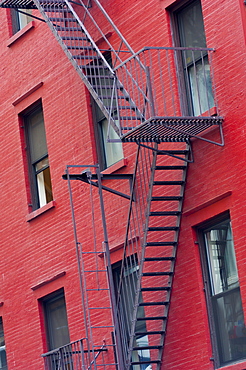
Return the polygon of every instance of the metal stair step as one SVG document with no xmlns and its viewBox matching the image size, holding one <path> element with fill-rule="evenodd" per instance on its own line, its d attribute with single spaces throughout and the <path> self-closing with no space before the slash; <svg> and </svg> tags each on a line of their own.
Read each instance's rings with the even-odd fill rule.
<svg viewBox="0 0 246 370">
<path fill-rule="evenodd" d="M 49 17 L 50 22 L 51 21 L 58 22 L 72 22 L 77 23 L 77 20 L 74 18 L 63 18 L 53 17 Z"/>
<path fill-rule="evenodd" d="M 138 120 L 142 121 L 143 119 L 143 117 L 129 116 L 120 116 L 120 119 L 123 120 Z"/>
<path fill-rule="evenodd" d="M 152 270 L 152 272 L 148 272 L 142 273 L 142 276 L 169 276 L 173 275 L 173 272 L 169 271 L 168 272 L 164 271 L 153 272 Z"/>
<path fill-rule="evenodd" d="M 176 155 L 183 155 L 181 154 L 185 155 L 189 153 L 189 150 L 169 150 L 161 151 L 161 150 L 157 152 L 157 155 L 166 155 L 166 153 L 168 153 Z"/>
<path fill-rule="evenodd" d="M 181 180 L 182 181 L 155 181 L 154 180 L 153 185 L 157 186 L 155 185 L 183 185 L 185 182 Z"/>
<path fill-rule="evenodd" d="M 92 60 L 92 59 L 94 60 L 98 60 L 98 61 L 100 60 L 98 56 L 96 55 L 88 55 L 81 54 L 77 55 L 73 55 L 73 58 L 77 59 L 81 59 Z"/>
<path fill-rule="evenodd" d="M 153 335 L 161 335 L 165 333 L 165 330 L 157 330 L 155 331 L 150 331 L 136 332 L 135 335 L 138 336 Z"/>
<path fill-rule="evenodd" d="M 133 347 L 133 350 L 149 350 L 156 349 L 160 349 L 163 347 L 160 345 L 153 346 L 155 345 L 151 346 L 145 346 Z"/>
<path fill-rule="evenodd" d="M 149 317 L 143 316 L 145 317 L 137 318 L 137 321 L 147 321 L 145 320 L 149 321 L 162 320 L 166 320 L 167 318 L 167 316 L 157 316 Z"/>
<path fill-rule="evenodd" d="M 144 262 L 153 262 L 157 261 L 155 262 L 162 261 L 172 261 L 176 258 L 171 256 L 169 257 L 146 257 L 144 258 Z"/>
<path fill-rule="evenodd" d="M 84 37 L 68 36 L 62 36 L 61 38 L 62 40 L 75 41 L 85 41 L 90 42 L 90 40 L 88 38 Z"/>
<path fill-rule="evenodd" d="M 153 201 L 178 201 L 182 200 L 182 196 L 154 196 L 150 199 Z"/>
<path fill-rule="evenodd" d="M 147 241 L 146 246 L 172 246 L 170 245 L 174 246 L 177 245 L 177 242 L 173 241 L 169 241 L 165 242 L 148 242 Z"/>
<path fill-rule="evenodd" d="M 164 227 L 150 227 L 149 226 L 148 231 L 176 231 L 180 228 L 177 226 L 166 226 Z"/>
<path fill-rule="evenodd" d="M 181 214 L 181 212 L 179 211 L 153 211 L 148 215 L 153 216 L 177 216 Z"/>
<path fill-rule="evenodd" d="M 139 306 L 165 306 L 169 304 L 169 301 L 159 301 L 157 302 L 143 302 L 139 303 Z"/>
<path fill-rule="evenodd" d="M 55 28 L 59 31 L 77 31 L 81 32 L 83 30 L 80 28 L 76 27 L 72 27 L 64 26 L 56 25 Z"/>
<path fill-rule="evenodd" d="M 155 170 L 182 170 L 186 169 L 186 166 L 177 165 L 169 166 L 165 166 L 157 165 L 155 168 Z"/>
<path fill-rule="evenodd" d="M 68 46 L 66 47 L 70 50 L 79 50 L 88 52 L 89 51 L 93 51 L 94 53 L 95 49 L 94 48 L 89 46 L 85 46 L 85 47 L 81 45 L 81 46 L 66 45 Z M 94 76 L 90 75 L 90 78 L 97 77 L 99 76 Z"/>
<path fill-rule="evenodd" d="M 140 291 L 169 291 L 170 289 L 170 287 L 145 287 L 140 289 L 142 290 Z"/>
<path fill-rule="evenodd" d="M 148 364 L 158 364 L 162 362 L 158 359 L 156 360 L 151 360 L 139 361 L 135 361 L 131 362 L 131 365 L 135 365 Z"/>
</svg>

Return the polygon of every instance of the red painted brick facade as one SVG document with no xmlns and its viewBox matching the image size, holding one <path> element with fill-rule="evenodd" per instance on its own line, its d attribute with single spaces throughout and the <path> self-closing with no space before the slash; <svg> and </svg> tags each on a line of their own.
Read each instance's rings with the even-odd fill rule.
<svg viewBox="0 0 246 370">
<path fill-rule="evenodd" d="M 87 90 L 45 23 L 35 20 L 13 37 L 10 25 L 11 19 L 9 10 L 0 9 L 0 46 L 1 64 L 0 115 L 1 129 L 0 150 L 2 155 L 1 168 L 0 222 L 1 226 L 0 293 L 0 315 L 3 319 L 8 366 L 8 370 L 35 370 L 44 369 L 41 354 L 47 351 L 44 322 L 40 298 L 64 287 L 71 342 L 85 336 L 79 282 L 67 182 L 62 179 L 66 165 L 95 164 L 97 159 L 91 109 Z M 223 125 L 225 146 L 221 147 L 193 139 L 194 162 L 189 165 L 170 313 L 162 369 L 169 370 L 214 370 L 212 350 L 199 248 L 197 244 L 196 226 L 226 211 L 230 211 L 244 312 L 246 317 L 246 301 L 245 202 L 246 162 L 245 133 L 246 111 L 245 102 L 246 74 L 246 51 L 245 47 L 246 11 L 243 1 L 202 0 L 207 46 L 215 49 L 213 60 L 216 95 L 220 115 L 224 117 Z M 170 13 L 173 5 L 180 2 L 171 0 L 132 1 L 126 0 L 102 0 L 103 5 L 135 51 L 145 46 L 173 46 Z M 30 192 L 24 135 L 21 114 L 38 100 L 42 100 L 52 182 L 54 201 L 43 209 L 30 212 Z M 107 193 L 104 199 L 113 264 L 121 259 L 121 246 L 124 240 L 129 201 Z M 76 206 L 80 207 L 79 226 L 84 245 L 92 244 L 92 227 L 88 223 L 91 203 L 88 187 L 75 185 Z M 125 162 L 117 169 L 117 173 L 133 173 L 136 144 L 125 143 L 124 148 Z M 245 361 L 225 366 L 226 370 L 246 370 L 246 353 Z M 112 182 L 113 188 L 129 193 L 128 182 Z M 102 233 L 99 207 L 97 203 L 95 213 L 97 233 Z M 213 128 L 205 137 L 215 139 L 219 133 Z M 99 322 L 107 322 L 107 318 L 97 312 Z M 114 32 L 111 37 L 113 44 Z"/>
</svg>

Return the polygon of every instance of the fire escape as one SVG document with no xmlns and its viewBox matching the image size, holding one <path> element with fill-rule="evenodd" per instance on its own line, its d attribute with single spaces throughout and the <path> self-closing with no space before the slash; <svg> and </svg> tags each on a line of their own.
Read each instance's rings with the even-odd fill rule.
<svg viewBox="0 0 246 370">
<path fill-rule="evenodd" d="M 192 162 L 191 138 L 196 138 L 219 145 L 223 145 L 222 118 L 215 114 L 215 95 L 211 88 L 212 64 L 213 49 L 174 47 L 146 47 L 135 53 L 98 0 L 1 0 L 1 7 L 10 8 L 23 12 L 27 9 L 38 9 L 50 29 L 107 120 L 108 124 L 108 141 L 132 142 L 137 149 L 134 174 L 110 176 L 102 175 L 97 165 L 76 167 L 78 171 L 68 165 L 65 177 L 68 181 L 72 205 L 72 180 L 79 180 L 99 190 L 98 207 L 101 206 L 104 231 L 104 246 L 102 251 L 96 247 L 90 251 L 83 252 L 77 233 L 78 226 L 73 215 L 85 324 L 85 338 L 44 355 L 47 369 L 149 369 L 161 369 L 179 233 L 188 162 Z M 102 196 L 103 189 L 128 199 L 129 209 L 122 263 L 118 270 L 117 283 L 113 280 Z M 105 305 L 101 307 L 109 318 L 112 312 L 112 326 L 98 325 L 94 323 L 91 293 L 95 296 L 97 292 L 105 295 Z M 112 179 L 130 181 L 131 190 L 129 195 L 115 191 L 102 184 Z M 206 135 L 208 128 L 217 127 L 221 138 L 220 142 L 211 141 Z M 104 341 L 105 330 L 113 333 L 111 341 Z M 99 254 L 105 257 L 104 268 L 98 260 Z M 96 278 L 90 288 L 90 275 L 95 274 Z M 93 231 L 94 246 L 97 244 Z M 109 281 L 107 286 L 101 281 Z M 110 61 L 106 56 L 110 52 Z M 114 355 L 110 357 L 111 348 Z"/>
</svg>

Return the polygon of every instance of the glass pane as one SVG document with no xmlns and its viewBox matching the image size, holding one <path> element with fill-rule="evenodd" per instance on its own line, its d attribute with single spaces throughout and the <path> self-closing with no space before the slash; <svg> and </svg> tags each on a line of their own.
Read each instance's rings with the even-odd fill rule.
<svg viewBox="0 0 246 370">
<path fill-rule="evenodd" d="M 36 177 L 37 179 L 38 194 L 39 200 L 39 206 L 41 207 L 53 200 L 52 187 L 51 182 L 50 171 L 49 167 L 46 167 L 48 163 L 48 158 L 47 158 L 42 161 L 38 162 L 36 166 L 36 170 L 39 170 L 45 167 L 43 171 L 38 173 Z"/>
<path fill-rule="evenodd" d="M 34 112 L 27 117 L 28 128 L 29 148 L 30 148 L 31 162 L 35 162 L 42 157 L 47 154 L 47 147 L 45 130 L 42 110 L 40 109 L 39 109 Z"/>
<path fill-rule="evenodd" d="M 70 341 L 68 327 L 66 308 L 64 296 L 60 296 L 60 297 L 46 302 L 45 305 L 47 319 L 48 333 L 47 332 L 49 346 L 49 350 L 57 348 L 69 343 Z"/>
<path fill-rule="evenodd" d="M 123 158 L 123 152 L 122 143 L 120 142 L 107 142 L 108 123 L 107 119 L 103 119 L 100 123 L 102 134 L 104 147 L 106 162 L 107 167 L 108 167 L 117 162 L 121 159 Z M 109 135 L 111 139 L 118 139 L 119 137 L 111 126 L 110 127 L 109 129 L 110 131 Z"/>
<path fill-rule="evenodd" d="M 180 46 L 189 47 L 206 47 L 206 43 L 204 27 L 202 11 L 200 1 L 194 1 L 191 5 L 186 7 L 177 13 L 179 30 L 180 36 Z"/>
<path fill-rule="evenodd" d="M 120 284 L 120 278 L 121 268 L 114 269 L 114 276 L 117 290 L 120 285 L 120 306 L 119 304 L 120 318 L 119 316 L 120 324 L 121 334 L 123 345 L 124 350 L 125 348 L 125 353 L 127 353 L 131 327 L 132 323 L 133 313 L 135 301 L 135 296 L 137 288 L 138 273 L 139 269 L 135 255 L 125 260 L 125 264 L 122 278 L 122 282 Z M 144 350 L 139 350 L 133 351 L 132 356 L 132 361 L 148 361 L 150 358 L 150 353 L 148 349 Z M 143 335 L 135 338 L 133 345 L 135 347 L 141 347 L 148 346 L 148 335 Z M 135 331 L 140 332 L 146 332 L 146 320 L 137 320 Z M 140 365 L 135 365 L 130 368 L 133 370 L 138 370 L 151 369 L 151 365 L 147 363 Z M 144 307 L 139 305 L 137 313 L 137 318 L 145 318 Z"/>
<path fill-rule="evenodd" d="M 192 64 L 192 66 L 188 67 L 189 85 L 190 83 L 193 111 L 194 115 L 199 115 L 207 111 L 214 106 L 214 100 L 212 92 L 212 84 L 210 74 L 210 68 L 207 57 L 206 57 L 196 63 Z"/>
<path fill-rule="evenodd" d="M 224 364 L 228 362 L 246 357 L 246 329 L 244 323 L 244 318 L 241 299 L 239 288 L 219 298 L 214 297 L 214 302 L 216 318 L 216 325 L 218 329 L 217 338 L 218 336 L 218 343 L 220 359 L 221 364 Z"/>
<path fill-rule="evenodd" d="M 226 221 L 204 231 L 207 253 L 208 257 L 209 269 L 211 281 L 211 285 L 212 295 L 215 295 L 233 288 L 238 286 L 238 277 L 235 254 L 230 221 Z"/>
<path fill-rule="evenodd" d="M 0 318 L 0 370 L 7 370 L 7 365 L 6 354 L 5 345 L 4 334 L 2 318 Z"/>
</svg>

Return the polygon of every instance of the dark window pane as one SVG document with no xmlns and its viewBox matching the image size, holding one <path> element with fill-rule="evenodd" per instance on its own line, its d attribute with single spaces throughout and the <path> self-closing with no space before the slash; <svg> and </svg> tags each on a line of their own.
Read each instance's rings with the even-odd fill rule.
<svg viewBox="0 0 246 370">
<path fill-rule="evenodd" d="M 25 115 L 24 114 L 24 119 L 26 127 L 27 143 L 29 166 L 29 172 L 31 189 L 33 210 L 43 206 L 49 202 L 53 200 L 50 172 L 45 129 L 42 108 L 40 104 L 38 107 Z"/>
<path fill-rule="evenodd" d="M 180 42 L 181 46 L 190 47 L 206 47 L 206 41 L 203 20 L 202 11 L 200 1 L 195 1 L 190 5 L 186 7 L 177 13 L 179 30 L 180 36 Z"/>
<path fill-rule="evenodd" d="M 218 365 L 224 365 L 230 362 L 241 359 L 246 358 L 246 331 L 242 306 L 238 277 L 232 232 L 230 220 L 227 219 L 203 230 L 204 242 L 205 240 L 207 274 L 209 278 L 210 286 L 210 298 L 214 312 L 210 312 L 212 321 L 214 325 L 216 337 L 216 344 L 218 355 Z"/>
<path fill-rule="evenodd" d="M 5 345 L 4 334 L 2 318 L 0 318 L 0 370 L 7 370 L 7 365 L 6 354 Z"/>
<path fill-rule="evenodd" d="M 44 305 L 47 324 L 47 337 L 49 349 L 50 350 L 60 347 L 70 342 L 69 335 L 67 317 L 65 299 L 63 294 L 59 294 L 58 296 L 51 299 L 45 300 Z"/>
<path fill-rule="evenodd" d="M 32 163 L 35 162 L 47 154 L 47 147 L 45 130 L 42 110 L 38 110 L 30 115 L 28 118 L 28 129 L 29 139 L 30 151 L 31 159 Z"/>
</svg>

